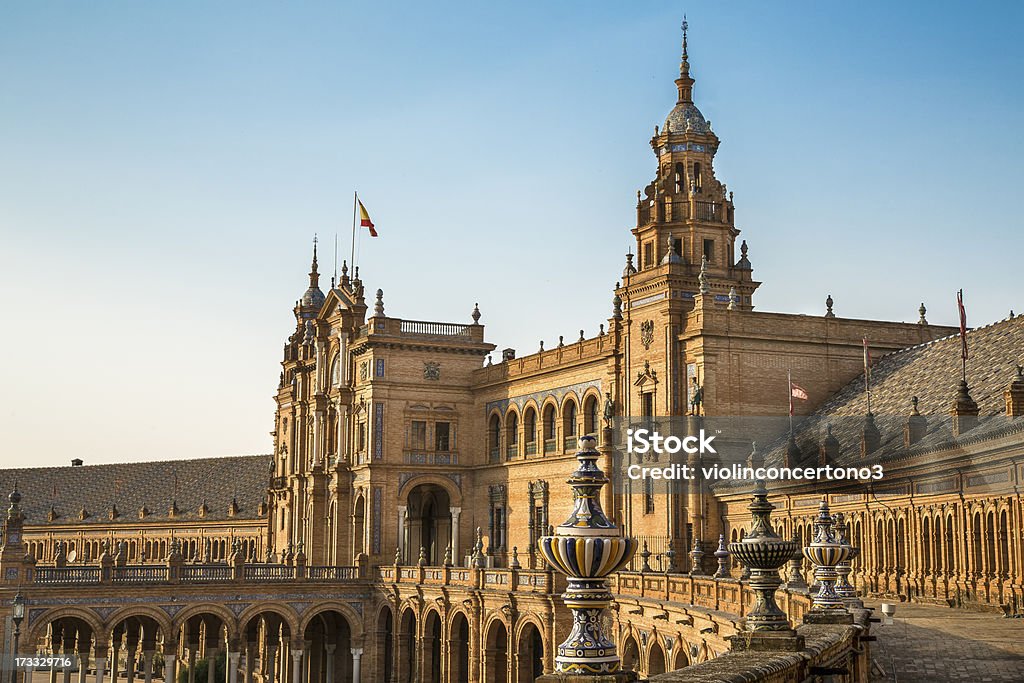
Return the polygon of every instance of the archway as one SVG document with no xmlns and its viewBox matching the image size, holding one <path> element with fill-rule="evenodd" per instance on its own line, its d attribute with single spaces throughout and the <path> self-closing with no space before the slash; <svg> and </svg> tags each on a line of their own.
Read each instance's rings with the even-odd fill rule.
<svg viewBox="0 0 1024 683">
<path fill-rule="evenodd" d="M 672 670 L 678 670 L 689 666 L 689 657 L 687 644 L 683 641 L 681 641 L 673 658 Z"/>
<path fill-rule="evenodd" d="M 664 651 L 659 643 L 656 639 L 652 645 L 649 652 L 648 657 L 647 675 L 650 676 L 665 673 L 666 669 L 665 664 L 665 658 Z"/>
<path fill-rule="evenodd" d="M 449 628 L 449 662 L 448 667 L 450 683 L 469 683 L 469 626 L 467 618 L 463 613 L 459 612 L 454 615 Z"/>
<path fill-rule="evenodd" d="M 406 530 L 409 541 L 407 548 L 407 561 L 414 564 L 420 556 L 420 550 L 423 549 L 428 565 L 440 565 L 451 539 L 451 521 L 450 498 L 446 489 L 436 484 L 421 484 L 410 490 L 407 501 L 408 526 Z"/>
<path fill-rule="evenodd" d="M 536 679 L 544 674 L 544 646 L 541 633 L 534 623 L 527 623 L 521 630 L 519 636 L 516 661 L 517 665 L 517 678 L 516 683 L 533 683 Z"/>
<path fill-rule="evenodd" d="M 622 645 L 620 653 L 620 657 L 622 664 L 622 668 L 627 671 L 636 671 L 639 658 L 639 649 L 635 640 L 632 636 L 627 636 Z"/>
<path fill-rule="evenodd" d="M 176 661 L 178 633 L 167 633 L 153 617 L 145 615 L 127 617 L 116 622 L 109 635 L 110 665 L 108 675 L 115 682 L 123 671 L 127 683 L 134 683 L 138 678 L 148 682 L 154 679 L 175 681 L 178 666 Z M 87 667 L 89 663 L 83 658 L 83 665 Z M 106 660 L 102 664 L 106 669 Z M 100 662 L 94 662 L 99 668 Z"/>
<path fill-rule="evenodd" d="M 335 609 L 326 609 L 313 616 L 306 626 L 303 635 L 304 648 L 303 655 L 303 680 L 307 683 L 352 683 L 355 679 L 356 659 L 362 657 L 352 653 L 351 628 L 345 616 Z"/>
<path fill-rule="evenodd" d="M 397 643 L 398 650 L 395 665 L 398 683 L 413 683 L 418 680 L 417 669 L 415 660 L 417 633 L 417 626 L 415 614 L 411 608 L 405 608 L 400 619 Z"/>
<path fill-rule="evenodd" d="M 226 665 L 225 648 L 227 641 L 227 633 L 224 622 L 218 614 L 202 612 L 190 615 L 182 624 L 180 641 L 183 648 L 184 657 L 183 668 L 178 673 L 178 683 L 215 683 L 225 680 Z M 114 634 L 116 640 L 118 636 L 116 630 Z"/>
<path fill-rule="evenodd" d="M 378 620 L 376 648 L 377 656 L 377 670 L 378 676 L 382 676 L 381 680 L 390 682 L 392 678 L 394 656 L 394 620 L 392 610 L 386 605 L 381 611 Z"/>
<path fill-rule="evenodd" d="M 365 553 L 364 541 L 365 535 L 365 498 L 361 495 L 357 497 L 354 507 L 353 514 L 352 544 L 353 562 L 359 553 Z"/>
<path fill-rule="evenodd" d="M 487 631 L 485 640 L 486 646 L 484 656 L 484 683 L 509 683 L 508 640 L 508 633 L 504 623 L 499 620 L 494 620 Z"/>
<path fill-rule="evenodd" d="M 421 643 L 424 660 L 423 670 L 428 681 L 441 681 L 441 649 L 442 633 L 441 620 L 436 610 L 430 610 L 424 621 L 423 637 Z"/>
<path fill-rule="evenodd" d="M 252 683 L 255 676 L 262 683 L 290 683 L 293 660 L 291 656 L 292 638 L 291 627 L 285 618 L 276 612 L 267 610 L 250 616 L 242 626 L 241 631 L 244 650 L 243 683 Z"/>
</svg>

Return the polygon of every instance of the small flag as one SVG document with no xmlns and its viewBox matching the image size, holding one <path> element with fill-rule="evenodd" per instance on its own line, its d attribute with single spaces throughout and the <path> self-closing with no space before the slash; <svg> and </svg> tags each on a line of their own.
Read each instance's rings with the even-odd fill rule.
<svg viewBox="0 0 1024 683">
<path fill-rule="evenodd" d="M 805 401 L 808 400 L 809 396 L 806 390 L 798 385 L 792 382 L 791 371 L 787 371 L 787 377 L 789 388 L 789 413 L 791 420 L 795 413 L 793 400 L 794 398 Z"/>
<path fill-rule="evenodd" d="M 360 226 L 369 228 L 370 237 L 376 237 L 379 235 L 375 230 L 374 225 L 369 216 L 361 200 L 358 200 L 358 205 L 360 216 Z"/>
<path fill-rule="evenodd" d="M 791 384 L 791 389 L 792 397 L 801 400 L 805 401 L 809 399 L 809 396 L 806 390 L 798 385 L 794 384 Z"/>
<path fill-rule="evenodd" d="M 965 308 L 963 302 L 963 293 L 962 289 L 957 292 L 957 299 L 959 314 L 960 327 L 961 349 L 962 360 L 966 361 L 968 358 L 968 347 L 966 338 L 967 326 L 967 320 Z"/>
</svg>

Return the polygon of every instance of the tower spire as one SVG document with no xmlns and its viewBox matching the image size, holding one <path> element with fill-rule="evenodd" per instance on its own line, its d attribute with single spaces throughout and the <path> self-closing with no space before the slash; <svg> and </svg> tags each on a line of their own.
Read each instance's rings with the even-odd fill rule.
<svg viewBox="0 0 1024 683">
<path fill-rule="evenodd" d="M 684 17 L 681 27 L 683 36 L 682 41 L 682 56 L 680 66 L 680 77 L 675 82 L 677 86 L 678 94 L 678 98 L 677 103 L 692 103 L 692 88 L 695 81 L 690 77 L 688 57 L 688 22 L 684 13 Z"/>
<path fill-rule="evenodd" d="M 313 255 L 310 274 L 309 272 L 310 280 L 310 287 L 318 287 L 319 279 L 317 253 L 317 247 L 318 239 L 316 234 L 314 234 L 313 245 Z"/>
</svg>

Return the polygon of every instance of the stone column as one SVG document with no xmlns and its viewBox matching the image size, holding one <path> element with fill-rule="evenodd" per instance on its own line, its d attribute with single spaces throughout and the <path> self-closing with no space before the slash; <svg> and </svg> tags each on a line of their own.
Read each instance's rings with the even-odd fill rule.
<svg viewBox="0 0 1024 683">
<path fill-rule="evenodd" d="M 457 565 L 461 565 L 459 547 L 460 525 L 461 507 L 450 507 L 451 517 L 451 555 L 453 562 Z"/>
<path fill-rule="evenodd" d="M 80 660 L 79 666 L 78 683 L 87 683 L 87 673 L 89 661 L 89 652 L 87 647 L 82 649 L 79 654 Z M 27 678 L 25 683 L 30 683 L 31 679 Z"/>
<path fill-rule="evenodd" d="M 326 666 L 326 683 L 334 683 L 335 656 L 336 644 L 330 643 L 326 643 L 324 647 L 325 648 Z"/>
<path fill-rule="evenodd" d="M 351 648 L 352 661 L 353 681 L 355 683 L 361 683 L 361 657 L 363 653 L 363 648 Z"/>
<path fill-rule="evenodd" d="M 196 666 L 197 644 L 192 644 L 190 643 L 187 649 L 188 653 L 188 683 L 196 683 L 196 678 L 195 674 Z"/>
<path fill-rule="evenodd" d="M 255 643 L 251 642 L 246 642 L 245 649 L 245 669 L 243 679 L 243 683 L 252 683 L 253 681 L 252 676 L 254 667 L 255 649 Z"/>
<path fill-rule="evenodd" d="M 205 659 L 208 666 L 207 679 L 206 683 L 216 683 L 215 673 L 216 675 L 215 666 L 216 658 L 219 652 L 219 648 L 215 646 L 213 647 L 207 646 Z"/>
<path fill-rule="evenodd" d="M 302 662 L 304 683 L 313 683 L 311 679 L 312 673 L 312 652 L 311 654 L 312 641 L 306 639 L 303 643 L 303 655 Z"/>
<path fill-rule="evenodd" d="M 239 661 L 241 653 L 240 651 L 229 651 L 227 657 L 228 672 L 227 673 L 228 683 L 237 683 L 237 674 L 239 666 Z"/>
<path fill-rule="evenodd" d="M 399 505 L 397 508 L 397 545 L 401 551 L 403 559 L 405 561 L 406 549 L 406 535 L 407 531 L 406 526 L 407 505 Z"/>
<path fill-rule="evenodd" d="M 164 669 L 163 676 L 165 683 L 176 683 L 177 679 L 177 675 L 176 664 L 177 664 L 176 653 L 164 654 Z"/>
<path fill-rule="evenodd" d="M 105 673 L 108 655 L 108 647 L 97 644 L 95 648 L 94 656 L 95 666 L 95 683 L 104 683 Z"/>
<path fill-rule="evenodd" d="M 153 662 L 155 651 L 154 649 L 146 649 L 143 651 L 144 673 L 144 683 L 152 683 L 153 673 Z"/>
<path fill-rule="evenodd" d="M 292 658 L 292 678 L 291 683 L 301 683 L 302 671 L 302 661 L 304 653 L 303 649 L 297 648 L 292 650 L 291 654 Z"/>
<path fill-rule="evenodd" d="M 126 653 L 126 676 L 127 683 L 134 683 L 136 671 L 135 667 L 137 662 L 135 660 L 138 643 L 137 636 L 133 638 L 131 633 L 128 634 Z"/>
</svg>

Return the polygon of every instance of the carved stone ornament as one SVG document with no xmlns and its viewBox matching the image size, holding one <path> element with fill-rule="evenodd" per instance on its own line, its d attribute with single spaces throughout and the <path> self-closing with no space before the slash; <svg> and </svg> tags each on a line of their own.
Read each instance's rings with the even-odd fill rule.
<svg viewBox="0 0 1024 683">
<path fill-rule="evenodd" d="M 424 368 L 423 375 L 424 379 L 437 381 L 440 380 L 441 371 L 440 370 L 440 363 L 436 362 L 424 362 Z"/>
<path fill-rule="evenodd" d="M 641 334 L 640 338 L 645 350 L 649 350 L 650 347 L 654 340 L 654 324 L 653 320 L 647 320 L 642 322 L 640 326 Z"/>
<path fill-rule="evenodd" d="M 369 361 L 362 361 L 360 365 L 360 369 L 359 374 L 361 381 L 366 381 L 369 376 Z"/>
</svg>

